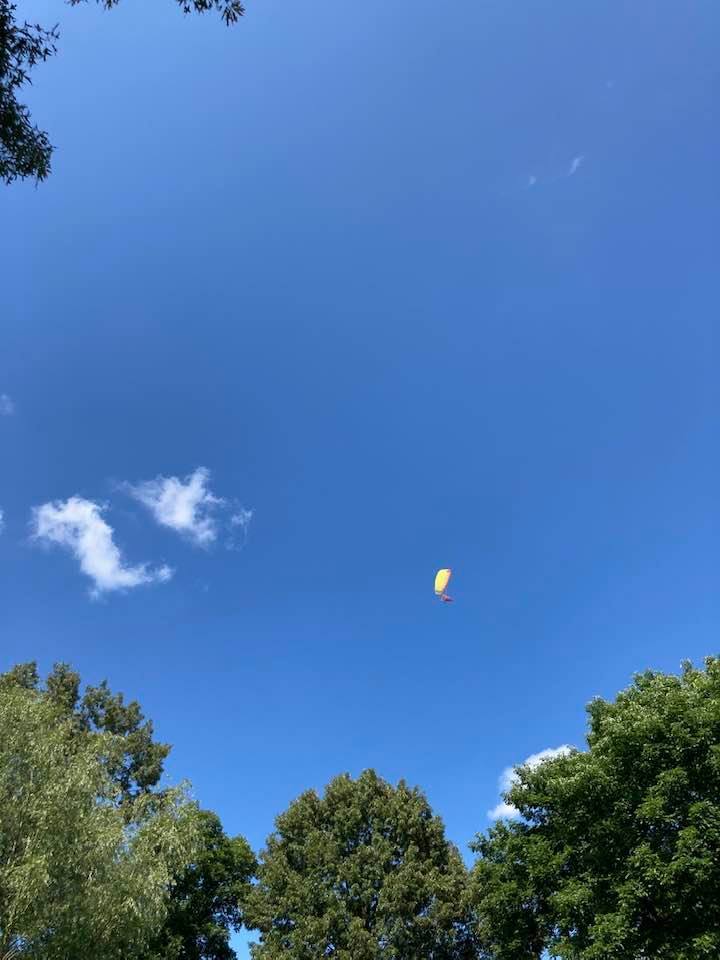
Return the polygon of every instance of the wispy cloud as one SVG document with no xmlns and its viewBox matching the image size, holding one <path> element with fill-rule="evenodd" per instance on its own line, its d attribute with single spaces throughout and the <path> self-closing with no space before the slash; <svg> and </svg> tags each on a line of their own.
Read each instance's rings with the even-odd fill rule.
<svg viewBox="0 0 720 960">
<path fill-rule="evenodd" d="M 531 755 L 515 767 L 508 767 L 504 769 L 499 780 L 499 787 L 501 794 L 505 795 L 512 787 L 518 783 L 518 777 L 516 772 L 517 766 L 527 766 L 532 769 L 544 762 L 558 757 L 567 755 L 572 752 L 572 748 L 568 744 L 555 748 L 548 748 Z M 487 813 L 489 819 L 512 818 L 519 816 L 519 811 L 512 805 L 503 800 Z"/>
<path fill-rule="evenodd" d="M 173 476 L 159 476 L 153 480 L 132 484 L 124 484 L 123 488 L 149 510 L 158 524 L 173 530 L 188 539 L 197 546 L 208 547 L 217 540 L 225 523 L 233 530 L 241 530 L 244 537 L 253 512 L 245 509 L 235 502 L 215 495 L 210 489 L 210 473 L 207 468 L 200 467 L 183 479 Z M 228 520 L 227 515 L 230 510 L 232 514 Z"/>
<path fill-rule="evenodd" d="M 586 156 L 582 153 L 572 158 L 568 167 L 562 172 L 554 175 L 540 176 L 533 174 L 529 175 L 524 189 L 528 190 L 536 187 L 541 187 L 559 182 L 575 175 L 586 160 Z"/>
<path fill-rule="evenodd" d="M 240 507 L 232 515 L 229 522 L 231 530 L 231 535 L 228 541 L 228 547 L 233 548 L 244 545 L 247 539 L 248 528 L 254 512 L 251 510 Z M 237 538 L 234 534 L 238 534 Z"/>
<path fill-rule="evenodd" d="M 0 507 L 0 534 L 3 532 L 5 524 L 4 517 L 4 512 Z"/>
<path fill-rule="evenodd" d="M 9 395 L 2 393 L 0 396 L 0 416 L 10 416 L 15 413 L 16 407 L 14 402 Z"/>
<path fill-rule="evenodd" d="M 584 162 L 586 156 L 582 154 L 573 158 L 569 168 L 567 176 L 570 177 L 574 175 L 578 171 L 580 167 Z"/>
<path fill-rule="evenodd" d="M 32 529 L 34 539 L 61 546 L 71 552 L 79 562 L 81 570 L 93 583 L 92 595 L 97 596 L 106 592 L 125 590 L 145 584 L 168 582 L 173 572 L 167 565 L 151 570 L 147 564 L 127 565 L 113 538 L 114 532 L 102 515 L 107 507 L 75 495 L 64 501 L 47 502 L 33 509 Z"/>
</svg>

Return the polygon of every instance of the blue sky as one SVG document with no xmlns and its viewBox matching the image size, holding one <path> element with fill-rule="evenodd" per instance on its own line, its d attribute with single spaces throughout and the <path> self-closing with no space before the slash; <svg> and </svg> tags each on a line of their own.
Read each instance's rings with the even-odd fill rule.
<svg viewBox="0 0 720 960">
<path fill-rule="evenodd" d="M 442 8 L 423 0 L 354 4 L 249 2 L 246 20 L 229 31 L 215 17 L 183 18 L 172 2 L 126 0 L 114 11 L 20 0 L 20 14 L 62 24 L 61 54 L 37 71 L 29 103 L 58 148 L 50 181 L 1 191 L 0 390 L 15 406 L 0 419 L 4 529 L 0 537 L 2 667 L 36 657 L 45 671 L 59 659 L 139 700 L 173 750 L 169 775 L 190 778 L 200 801 L 259 848 L 279 811 L 302 790 L 366 767 L 422 785 L 460 847 L 487 824 L 504 768 L 544 749 L 583 742 L 585 703 L 595 694 L 611 696 L 646 666 L 667 670 L 717 651 L 720 427 L 717 243 L 720 139 L 716 122 L 718 6 L 710 0 L 608 4 L 460 0 Z M 94 598 L 70 550 L 30 541 L 32 509 L 73 497 L 100 505 L 126 567 L 173 568 L 173 576 Z M 184 480 L 202 466 L 217 537 L 198 546 L 190 521 L 163 526 L 128 487 L 162 477 Z M 227 549 L 228 520 L 239 507 L 253 511 L 244 547 Z M 452 566 L 454 605 L 437 605 L 431 591 L 435 568 Z"/>
</svg>

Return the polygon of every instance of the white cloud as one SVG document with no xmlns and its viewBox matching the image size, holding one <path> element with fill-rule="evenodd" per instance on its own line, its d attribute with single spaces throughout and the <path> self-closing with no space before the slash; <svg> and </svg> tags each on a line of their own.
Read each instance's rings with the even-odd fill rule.
<svg viewBox="0 0 720 960">
<path fill-rule="evenodd" d="M 5 524 L 4 519 L 4 512 L 1 508 L 0 511 L 0 533 L 2 533 Z"/>
<path fill-rule="evenodd" d="M 188 537 L 197 545 L 207 546 L 217 538 L 218 530 L 214 509 L 225 504 L 223 499 L 214 496 L 208 488 L 209 472 L 206 468 L 199 467 L 183 481 L 175 476 L 167 477 L 160 476 L 155 479 L 126 487 L 132 496 L 148 508 L 158 523 Z"/>
<path fill-rule="evenodd" d="M 87 499 L 76 496 L 64 501 L 47 502 L 33 509 L 33 537 L 37 539 L 56 544 L 69 550 L 79 561 L 81 570 L 93 581 L 92 595 L 98 596 L 102 593 L 118 590 L 123 590 L 146 584 L 168 581 L 174 572 L 166 565 L 152 570 L 145 564 L 130 566 L 126 564 L 119 549 L 113 539 L 113 529 L 102 517 L 105 507 Z"/>
<path fill-rule="evenodd" d="M 253 511 L 240 507 L 231 516 L 229 522 L 231 532 L 227 546 L 232 549 L 234 547 L 242 548 L 247 540 L 247 533 L 250 522 L 253 516 Z M 239 545 L 237 542 L 238 538 L 233 536 L 233 532 L 239 532 Z"/>
<path fill-rule="evenodd" d="M 227 522 L 231 530 L 239 529 L 245 537 L 253 513 L 236 503 L 214 495 L 209 488 L 210 473 L 205 467 L 199 467 L 183 480 L 174 476 L 167 477 L 159 476 L 155 479 L 135 484 L 125 484 L 124 488 L 150 511 L 158 524 L 174 530 L 199 546 L 207 547 L 218 539 L 223 520 Z M 234 511 L 227 521 L 227 513 L 230 509 Z"/>
<path fill-rule="evenodd" d="M 240 508 L 239 512 L 233 515 L 230 519 L 231 526 L 241 526 L 242 528 L 246 528 L 253 516 L 253 511 L 242 508 Z"/>
<path fill-rule="evenodd" d="M 501 802 L 487 812 L 488 819 L 498 820 L 496 819 L 507 819 L 516 817 L 518 813 L 517 809 L 513 806 L 505 802 Z"/>
<path fill-rule="evenodd" d="M 0 416 L 12 416 L 15 412 L 15 402 L 6 394 L 0 394 Z"/>
<path fill-rule="evenodd" d="M 567 755 L 574 749 L 566 744 L 556 748 L 547 748 L 526 758 L 519 766 L 527 766 L 532 769 L 538 766 L 544 761 Z M 519 812 L 512 804 L 502 801 L 486 814 L 490 819 L 511 818 L 519 816 Z M 516 767 L 507 767 L 503 771 L 499 780 L 499 787 L 501 794 L 505 794 L 519 781 L 516 772 Z"/>
<path fill-rule="evenodd" d="M 567 176 L 570 177 L 574 175 L 578 170 L 583 163 L 585 159 L 585 155 L 579 155 L 574 157 L 571 163 Z"/>
<path fill-rule="evenodd" d="M 574 157 L 565 171 L 552 176 L 539 176 L 531 173 L 528 177 L 525 189 L 539 188 L 545 185 L 554 184 L 564 180 L 575 175 L 583 164 L 586 158 L 583 153 Z"/>
</svg>

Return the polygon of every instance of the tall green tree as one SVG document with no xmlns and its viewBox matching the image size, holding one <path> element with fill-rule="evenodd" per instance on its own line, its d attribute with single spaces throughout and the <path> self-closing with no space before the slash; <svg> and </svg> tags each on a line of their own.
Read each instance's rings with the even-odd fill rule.
<svg viewBox="0 0 720 960">
<path fill-rule="evenodd" d="M 230 930 L 240 930 L 243 921 L 242 904 L 246 901 L 256 866 L 255 856 L 243 837 L 227 837 L 218 818 L 213 812 L 201 811 L 199 820 L 200 840 L 194 861 L 176 879 L 169 905 L 169 912 L 162 929 L 145 956 L 145 960 L 234 960 L 236 955 L 230 944 Z"/>
<path fill-rule="evenodd" d="M 116 802 L 119 788 L 110 776 L 105 758 L 123 750 L 114 734 L 79 738 L 72 719 L 47 698 L 32 690 L 6 683 L 0 687 L 0 958 L 31 960 L 98 960 L 134 960 L 160 929 L 167 910 L 168 892 L 172 879 L 195 856 L 197 807 L 179 790 L 169 790 L 149 804 L 147 795 L 131 800 L 132 811 Z"/>
<path fill-rule="evenodd" d="M 234 960 L 235 954 L 230 945 L 230 931 L 239 929 L 242 923 L 241 905 L 255 869 L 255 859 L 244 837 L 227 837 L 218 817 L 210 811 L 198 811 L 196 818 L 197 837 L 192 858 L 173 875 L 169 900 L 163 925 L 143 948 L 142 960 Z M 104 743 L 112 736 L 113 750 L 102 753 L 102 761 L 114 787 L 113 801 L 132 818 L 136 801 L 143 797 L 148 805 L 165 796 L 159 785 L 170 746 L 155 740 L 152 722 L 146 719 L 137 701 L 126 702 L 122 694 L 112 692 L 105 681 L 96 686 L 89 685 L 83 690 L 79 674 L 64 663 L 56 664 L 43 684 L 35 662 L 19 664 L 0 678 L 0 689 L 18 689 L 34 693 L 46 701 L 64 720 L 75 737 L 82 741 Z"/>
<path fill-rule="evenodd" d="M 65 663 L 57 663 L 43 685 L 35 661 L 18 665 L 0 677 L 0 684 L 12 684 L 41 693 L 72 721 L 77 732 L 93 736 L 104 733 L 112 734 L 118 738 L 117 743 L 122 749 L 107 761 L 110 766 L 110 772 L 119 789 L 120 799 L 129 800 L 158 786 L 163 770 L 163 764 L 170 751 L 170 746 L 155 741 L 152 721 L 145 718 L 137 701 L 126 703 L 122 694 L 111 692 L 105 680 L 96 686 L 88 685 L 81 694 L 81 676 Z"/>
<path fill-rule="evenodd" d="M 254 960 L 313 960 L 325 957 L 341 960 L 455 960 L 474 956 L 462 908 L 467 871 L 458 852 L 445 838 L 443 825 L 421 793 L 401 782 L 395 788 L 371 771 L 366 771 L 355 781 L 345 774 L 331 781 L 322 797 L 312 790 L 301 795 L 276 821 L 276 828 L 260 858 L 257 883 L 250 892 L 246 907 L 246 926 L 260 931 L 260 942 L 250 947 Z"/>
<path fill-rule="evenodd" d="M 720 660 L 708 657 L 703 671 L 686 664 L 681 676 L 644 672 L 613 703 L 598 699 L 589 704 L 588 750 L 545 762 L 534 769 L 518 768 L 518 781 L 506 797 L 522 816 L 520 821 L 499 824 L 473 844 L 479 858 L 473 871 L 471 892 L 486 953 L 495 960 L 537 960 L 546 948 L 551 956 L 581 960 L 707 960 L 720 956 Z"/>
<path fill-rule="evenodd" d="M 48 59 L 56 52 L 59 37 L 57 26 L 50 29 L 17 18 L 17 4 L 8 0 L 0 0 L 0 179 L 7 184 L 22 178 L 44 179 L 49 175 L 53 148 L 47 134 L 38 128 L 32 121 L 28 107 L 19 100 L 21 89 L 31 82 L 31 72 L 37 64 Z M 174 0 L 184 13 L 217 11 L 228 26 L 237 21 L 244 13 L 244 6 L 241 0 Z M 115 7 L 120 0 L 95 0 L 107 9 Z M 72 6 L 87 0 L 69 0 Z"/>
</svg>

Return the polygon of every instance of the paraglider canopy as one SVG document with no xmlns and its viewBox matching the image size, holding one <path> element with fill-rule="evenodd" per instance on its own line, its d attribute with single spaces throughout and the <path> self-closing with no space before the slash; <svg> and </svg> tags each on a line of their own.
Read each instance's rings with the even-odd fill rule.
<svg viewBox="0 0 720 960">
<path fill-rule="evenodd" d="M 452 572 L 450 568 L 445 568 L 438 570 L 435 579 L 434 590 L 436 595 L 445 602 L 450 602 L 452 598 L 447 595 L 445 591 L 451 577 Z"/>
</svg>

